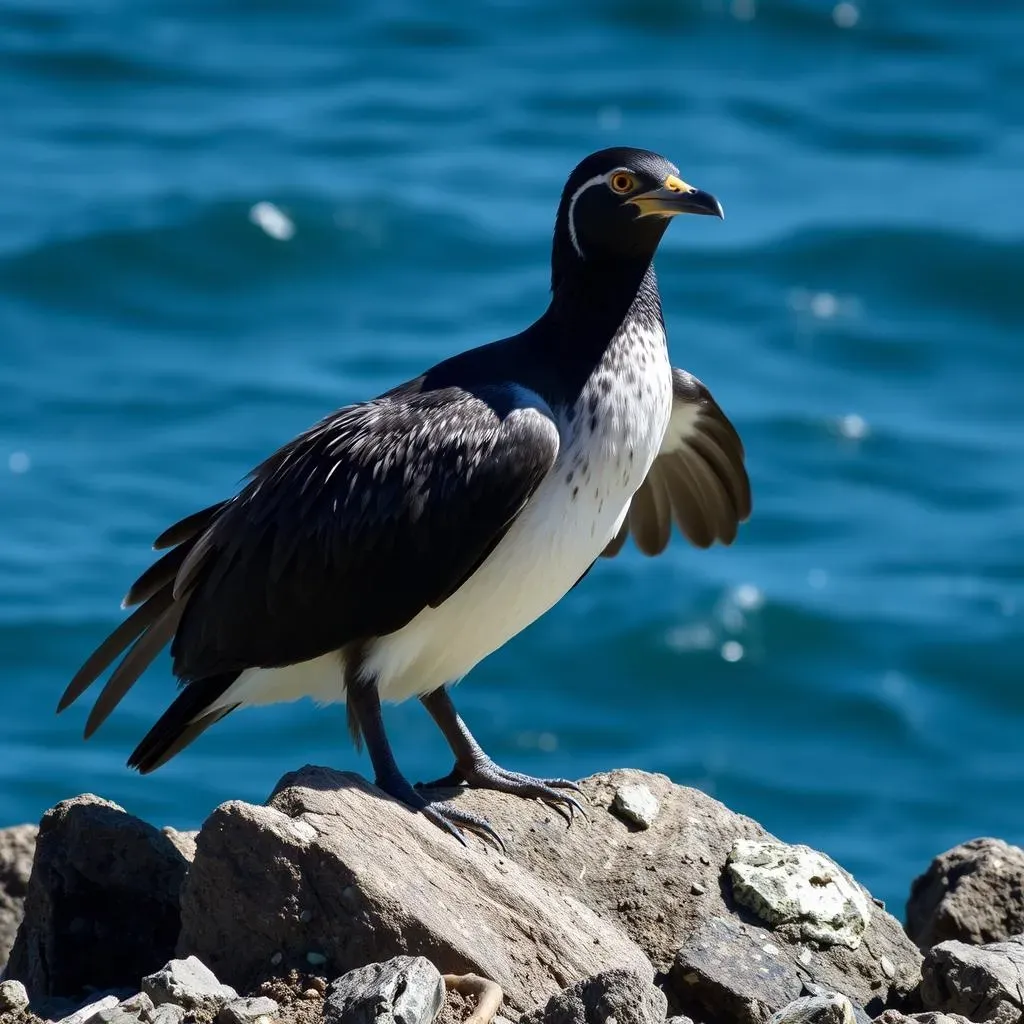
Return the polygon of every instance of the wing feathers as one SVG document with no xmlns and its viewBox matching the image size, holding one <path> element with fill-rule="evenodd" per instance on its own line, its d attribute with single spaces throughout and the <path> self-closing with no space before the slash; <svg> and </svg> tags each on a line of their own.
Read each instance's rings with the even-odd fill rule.
<svg viewBox="0 0 1024 1024">
<path fill-rule="evenodd" d="M 669 540 L 670 516 L 690 542 L 703 549 L 717 541 L 729 545 L 736 539 L 738 524 L 748 518 L 751 511 L 751 490 L 744 462 L 744 448 L 737 432 L 704 385 L 689 373 L 673 368 L 673 411 L 662 449 L 631 502 L 624 529 L 607 545 L 602 555 L 612 558 L 624 545 L 626 523 L 641 552 L 652 556 L 664 550 Z"/>
</svg>

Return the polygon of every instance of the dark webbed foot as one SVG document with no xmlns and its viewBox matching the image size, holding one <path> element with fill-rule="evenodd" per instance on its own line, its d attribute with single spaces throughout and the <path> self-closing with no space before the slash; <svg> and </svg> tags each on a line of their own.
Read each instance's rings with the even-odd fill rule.
<svg viewBox="0 0 1024 1024">
<path fill-rule="evenodd" d="M 401 774 L 396 773 L 376 778 L 374 785 L 412 810 L 421 813 L 437 826 L 452 835 L 464 845 L 468 845 L 461 829 L 473 832 L 485 841 L 489 842 L 503 855 L 506 851 L 503 840 L 485 819 L 466 811 L 461 810 L 449 801 L 430 801 L 417 788 L 412 786 Z"/>
<path fill-rule="evenodd" d="M 457 763 L 450 774 L 431 783 L 418 785 L 417 790 L 449 788 L 466 785 L 472 788 L 488 789 L 529 798 L 538 798 L 563 815 L 571 825 L 577 811 L 582 817 L 587 818 L 586 811 L 578 801 L 563 790 L 570 790 L 583 794 L 577 784 L 567 779 L 542 779 L 501 768 L 489 757 L 481 751 L 470 759 Z"/>
</svg>

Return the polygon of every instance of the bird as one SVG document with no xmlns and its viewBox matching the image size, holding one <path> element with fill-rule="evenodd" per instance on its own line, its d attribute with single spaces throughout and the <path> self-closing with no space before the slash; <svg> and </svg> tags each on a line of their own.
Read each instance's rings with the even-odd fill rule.
<svg viewBox="0 0 1024 1024">
<path fill-rule="evenodd" d="M 165 552 L 131 585 L 122 606 L 135 609 L 96 649 L 70 681 L 56 709 L 63 711 L 119 659 L 88 715 L 84 737 L 92 735 L 168 643 L 179 693 L 130 755 L 127 765 L 145 774 L 161 766 L 214 724 L 237 709 L 310 697 L 319 703 L 345 702 L 348 729 L 357 748 L 365 742 L 378 789 L 465 843 L 464 830 L 503 846 L 490 823 L 435 792 L 446 787 L 481 787 L 541 800 L 570 819 L 582 809 L 572 780 L 536 778 L 500 767 L 485 753 L 453 705 L 450 688 L 573 589 L 601 557 L 614 557 L 632 535 L 640 551 L 653 557 L 667 547 L 673 524 L 696 547 L 732 543 L 753 506 L 743 444 L 735 428 L 700 379 L 671 365 L 653 258 L 669 222 L 679 214 L 725 216 L 717 198 L 684 182 L 676 165 L 648 150 L 616 146 L 586 156 L 569 175 L 557 208 L 551 251 L 550 299 L 544 312 L 520 333 L 455 354 L 389 391 L 330 413 L 256 466 L 233 496 L 185 517 L 161 533 L 152 546 Z M 425 786 L 411 784 L 398 766 L 383 723 L 382 705 L 417 697 L 443 734 L 456 760 L 449 774 Z"/>
</svg>

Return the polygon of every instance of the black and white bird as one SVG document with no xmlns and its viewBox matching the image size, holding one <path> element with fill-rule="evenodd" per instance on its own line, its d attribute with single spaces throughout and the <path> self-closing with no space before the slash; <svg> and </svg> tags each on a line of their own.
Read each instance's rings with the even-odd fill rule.
<svg viewBox="0 0 1024 1024">
<path fill-rule="evenodd" d="M 682 181 L 675 166 L 650 151 L 616 147 L 591 154 L 575 168 L 564 187 L 554 229 L 550 305 L 537 321 L 517 335 L 454 356 L 374 399 L 339 409 L 284 446 L 255 469 L 239 494 L 176 522 L 153 545 L 170 549 L 134 583 L 123 604 L 138 607 L 94 652 L 67 687 L 57 710 L 69 706 L 123 653 L 88 717 L 85 736 L 92 735 L 168 641 L 181 691 L 131 755 L 128 764 L 145 774 L 167 762 L 210 726 L 238 708 L 311 697 L 320 702 L 345 702 L 352 738 L 365 741 L 379 788 L 462 839 L 461 827 L 496 839 L 486 822 L 408 783 L 396 764 L 382 723 L 381 704 L 418 696 L 452 747 L 456 767 L 438 784 L 492 788 L 579 810 L 569 780 L 534 778 L 500 768 L 483 752 L 455 710 L 447 688 L 559 601 L 602 555 L 615 556 L 631 533 L 642 552 L 653 556 L 666 548 L 673 520 L 694 545 L 731 544 L 752 506 L 742 444 L 732 425 L 701 381 L 669 363 L 662 309 L 652 261 L 670 218 L 683 213 L 723 216 L 718 200 Z"/>
</svg>

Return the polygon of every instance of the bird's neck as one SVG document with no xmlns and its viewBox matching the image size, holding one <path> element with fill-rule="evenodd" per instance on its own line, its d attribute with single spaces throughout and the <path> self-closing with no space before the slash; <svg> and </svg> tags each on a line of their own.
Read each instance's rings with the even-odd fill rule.
<svg viewBox="0 0 1024 1024">
<path fill-rule="evenodd" d="M 581 354 L 586 350 L 606 348 L 626 321 L 636 319 L 653 328 L 662 324 L 662 310 L 653 263 L 649 259 L 606 263 L 578 261 L 568 272 L 553 276 L 552 300 L 546 315 L 563 328 L 557 333 L 563 343 Z"/>
</svg>

